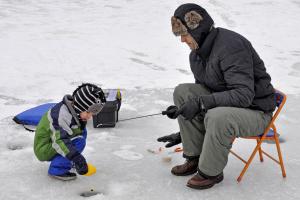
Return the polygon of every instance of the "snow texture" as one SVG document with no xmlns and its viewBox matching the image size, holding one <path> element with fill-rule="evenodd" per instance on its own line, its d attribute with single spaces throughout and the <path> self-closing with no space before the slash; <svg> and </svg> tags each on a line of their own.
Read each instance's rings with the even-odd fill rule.
<svg viewBox="0 0 300 200">
<path fill-rule="evenodd" d="M 169 199 L 204 199 L 209 200 L 228 199 L 285 199 L 289 200 L 300 199 L 300 148 L 298 143 L 300 139 L 298 118 L 300 109 L 300 38 L 298 33 L 300 25 L 300 0 L 233 0 L 229 1 L 213 0 L 194 1 L 205 7 L 214 19 L 217 26 L 237 31 L 250 40 L 265 63 L 268 71 L 271 75 L 273 85 L 288 94 L 288 101 L 277 122 L 278 129 L 285 142 L 281 144 L 287 175 L 283 180 L 279 166 L 267 158 L 261 164 L 257 156 L 244 177 L 243 181 L 237 185 L 236 179 L 244 164 L 231 155 L 228 164 L 224 171 L 225 177 L 224 181 L 208 190 L 202 191 L 194 190 L 184 186 L 190 177 L 176 177 L 170 174 L 171 167 L 184 161 L 180 153 L 169 153 L 174 149 L 164 150 L 160 153 L 150 153 L 147 149 L 157 150 L 164 145 L 156 142 L 157 137 L 178 131 L 178 125 L 175 120 L 170 120 L 163 116 L 156 116 L 120 122 L 113 128 L 94 129 L 91 122 L 88 123 L 88 139 L 84 155 L 88 161 L 97 167 L 97 173 L 91 177 L 79 176 L 76 181 L 62 182 L 49 178 L 47 172 L 49 163 L 38 161 L 34 155 L 32 146 L 34 134 L 26 131 L 12 121 L 13 116 L 24 110 L 43 103 L 60 101 L 65 93 L 71 93 L 81 82 L 92 82 L 104 88 L 121 88 L 123 95 L 123 103 L 120 112 L 120 119 L 156 113 L 160 112 L 172 103 L 172 92 L 177 83 L 194 82 L 188 61 L 189 48 L 171 33 L 170 19 L 176 7 L 187 1 L 180 0 L 150 1 L 126 0 L 104 1 L 89 0 L 0 0 L 0 107 L 1 111 L 0 116 L 0 199 L 19 200 L 23 199 L 40 200 L 84 199 L 80 194 L 93 190 L 100 194 L 87 198 L 100 200 Z M 255 144 L 248 141 L 238 140 L 232 148 L 248 156 Z M 273 144 L 264 143 L 262 147 L 276 156 L 276 150 Z M 171 157 L 171 162 L 163 162 L 166 155 Z"/>
</svg>

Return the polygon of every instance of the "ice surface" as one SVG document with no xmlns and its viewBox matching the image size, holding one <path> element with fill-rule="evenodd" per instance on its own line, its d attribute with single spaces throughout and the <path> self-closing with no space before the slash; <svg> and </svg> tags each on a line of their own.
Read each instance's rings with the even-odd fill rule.
<svg viewBox="0 0 300 200">
<path fill-rule="evenodd" d="M 113 154 L 123 159 L 128 160 L 139 160 L 143 158 L 144 156 L 142 154 L 135 152 L 129 149 L 132 149 L 136 146 L 132 145 L 124 145 L 120 147 L 121 150 L 114 151 Z"/>
<path fill-rule="evenodd" d="M 188 61 L 189 48 L 180 42 L 179 38 L 173 36 L 170 26 L 170 18 L 177 6 L 186 1 L 180 0 L 151 1 L 123 0 L 108 1 L 88 0 L 83 1 L 77 0 L 64 1 L 60 0 L 0 0 L 0 111 L 0 127 L 1 131 L 0 144 L 0 199 L 62 200 L 71 199 L 82 199 L 81 193 L 93 190 L 102 193 L 88 199 L 120 199 L 124 200 L 145 199 L 204 199 L 209 200 L 230 199 L 289 199 L 300 199 L 300 155 L 299 151 L 300 71 L 300 38 L 298 33 L 300 25 L 300 0 L 274 0 L 270 1 L 252 0 L 204 0 L 200 2 L 214 18 L 216 25 L 239 32 L 249 39 L 265 62 L 268 71 L 271 75 L 274 86 L 288 94 L 288 101 L 277 123 L 278 130 L 285 143 L 281 143 L 287 175 L 286 179 L 282 178 L 279 166 L 267 159 L 262 164 L 256 157 L 241 182 L 237 185 L 236 178 L 244 165 L 231 155 L 224 172 L 225 178 L 223 182 L 206 191 L 197 191 L 184 186 L 190 177 L 175 177 L 170 174 L 171 167 L 184 161 L 179 152 L 170 154 L 165 151 L 157 154 L 149 153 L 146 149 L 157 149 L 163 145 L 156 142 L 157 137 L 178 131 L 178 123 L 163 116 L 156 116 L 120 122 L 114 128 L 94 129 L 90 121 L 88 125 L 88 138 L 84 157 L 97 168 L 97 173 L 91 177 L 79 176 L 76 181 L 62 182 L 47 177 L 48 163 L 39 161 L 35 158 L 32 147 L 34 135 L 12 121 L 13 116 L 24 110 L 43 103 L 60 101 L 65 93 L 71 93 L 81 82 L 92 82 L 106 89 L 121 88 L 123 100 L 119 118 L 123 119 L 160 112 L 172 103 L 172 90 L 178 83 L 194 82 Z M 248 156 L 254 144 L 244 141 L 237 141 L 232 148 Z M 263 143 L 263 148 L 275 155 L 274 144 Z M 164 156 L 171 156 L 171 162 L 164 162 Z"/>
</svg>

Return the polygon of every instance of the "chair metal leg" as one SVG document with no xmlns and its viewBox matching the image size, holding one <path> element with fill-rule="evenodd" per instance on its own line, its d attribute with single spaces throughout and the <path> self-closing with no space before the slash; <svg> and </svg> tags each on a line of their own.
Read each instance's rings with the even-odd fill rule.
<svg viewBox="0 0 300 200">
<path fill-rule="evenodd" d="M 279 161 L 282 173 L 282 175 L 285 179 L 286 175 L 285 168 L 283 162 L 282 155 L 280 147 L 279 140 L 277 134 L 276 127 L 274 130 L 273 128 L 275 135 L 274 133 L 275 142 L 276 146 L 279 159 Z"/>
<path fill-rule="evenodd" d="M 242 171 L 237 179 L 238 182 L 240 182 L 243 176 L 247 170 L 255 155 L 260 147 L 260 146 L 262 142 L 261 140 L 256 146 L 254 150 L 251 155 Z"/>
<path fill-rule="evenodd" d="M 259 157 L 261 162 L 265 161 L 263 159 L 262 149 L 260 145 L 258 151 L 259 149 Z M 257 138 L 257 145 L 260 141 L 259 138 L 258 140 Z"/>
</svg>

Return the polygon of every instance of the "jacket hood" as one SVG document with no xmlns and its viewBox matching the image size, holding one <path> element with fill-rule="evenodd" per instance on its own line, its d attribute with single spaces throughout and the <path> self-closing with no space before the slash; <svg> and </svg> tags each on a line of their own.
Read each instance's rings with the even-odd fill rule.
<svg viewBox="0 0 300 200">
<path fill-rule="evenodd" d="M 74 98 L 70 95 L 65 95 L 63 98 L 63 102 L 67 107 L 69 111 L 72 115 L 75 120 L 75 121 L 78 126 L 82 126 L 81 125 L 78 115 L 75 111 L 75 110 L 72 105 L 73 99 Z"/>
<path fill-rule="evenodd" d="M 214 23 L 213 19 L 210 16 L 205 9 L 200 6 L 196 4 L 188 3 L 189 4 L 184 4 L 180 6 L 175 10 L 174 15 L 175 18 L 179 19 L 186 28 L 188 33 L 193 37 L 198 44 L 198 46 L 201 46 L 206 37 L 210 31 Z"/>
</svg>

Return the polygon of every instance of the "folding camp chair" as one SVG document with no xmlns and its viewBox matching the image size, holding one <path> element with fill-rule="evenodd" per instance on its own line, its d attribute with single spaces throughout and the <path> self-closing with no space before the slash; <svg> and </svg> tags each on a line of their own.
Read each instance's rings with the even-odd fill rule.
<svg viewBox="0 0 300 200">
<path fill-rule="evenodd" d="M 259 154 L 259 157 L 261 162 L 263 162 L 263 154 L 265 155 L 280 165 L 283 177 L 286 177 L 286 174 L 283 162 L 278 135 L 274 122 L 278 116 L 284 105 L 286 101 L 286 95 L 283 93 L 277 90 L 275 90 L 276 105 L 277 109 L 271 120 L 271 121 L 265 130 L 263 134 L 257 136 L 251 137 L 240 137 L 243 139 L 255 139 L 257 142 L 257 144 L 251 155 L 247 161 L 231 150 L 230 151 L 231 153 L 243 162 L 245 163 L 245 165 L 237 180 L 239 183 L 248 168 L 258 150 Z M 275 141 L 276 146 L 279 160 L 276 159 L 264 151 L 262 149 L 261 145 L 264 140 L 270 140 Z"/>
</svg>

